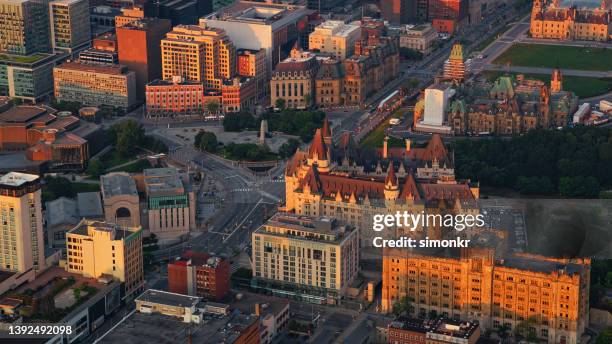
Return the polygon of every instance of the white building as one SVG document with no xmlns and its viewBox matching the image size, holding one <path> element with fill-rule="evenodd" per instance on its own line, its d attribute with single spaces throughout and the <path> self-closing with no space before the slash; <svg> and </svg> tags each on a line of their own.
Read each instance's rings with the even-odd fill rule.
<svg viewBox="0 0 612 344">
<path fill-rule="evenodd" d="M 210 14 L 200 19 L 200 25 L 206 25 L 207 27 L 224 29 L 237 49 L 247 49 L 256 50 L 265 49 L 268 63 L 268 68 L 270 72 L 280 59 L 280 50 L 281 46 L 297 38 L 300 25 L 306 27 L 308 10 L 303 6 L 244 1 L 238 1 L 233 4 L 218 11 Z"/>
<path fill-rule="evenodd" d="M 455 92 L 450 86 L 441 84 L 435 84 L 425 89 L 424 106 L 424 112 L 422 121 L 418 122 L 416 126 L 416 131 L 422 131 L 442 133 L 447 134 L 451 132 L 451 128 L 447 122 L 447 113 L 450 101 Z"/>
</svg>

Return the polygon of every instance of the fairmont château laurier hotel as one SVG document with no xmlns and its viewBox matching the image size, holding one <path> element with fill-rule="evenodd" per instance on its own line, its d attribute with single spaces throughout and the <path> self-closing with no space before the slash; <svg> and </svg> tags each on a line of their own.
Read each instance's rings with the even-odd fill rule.
<svg viewBox="0 0 612 344">
<path fill-rule="evenodd" d="M 399 228 L 384 229 L 387 233 L 373 231 L 373 215 L 401 212 L 436 214 L 478 214 L 479 185 L 472 181 L 455 179 L 454 156 L 436 133 L 420 148 L 407 139 L 401 146 L 385 137 L 382 148 L 370 149 L 359 147 L 350 133 L 343 133 L 335 143 L 329 124 L 325 119 L 322 128 L 317 130 L 309 149 L 297 151 L 286 167 L 286 207 L 253 235 L 256 266 L 254 276 L 259 286 L 278 281 L 290 292 L 323 295 L 326 290 L 336 296 L 343 293 L 356 275 L 354 261 L 365 257 L 382 257 L 382 299 L 380 310 L 387 314 L 399 305 L 410 305 L 406 309 L 409 317 L 443 316 L 458 320 L 478 320 L 483 330 L 507 328 L 511 331 L 522 331 L 548 343 L 577 344 L 588 323 L 588 302 L 591 263 L 589 259 L 560 259 L 520 253 L 507 253 L 507 248 L 495 245 L 473 245 L 469 248 L 436 248 L 420 249 L 372 247 L 372 237 L 384 235 L 394 238 L 402 236 L 440 238 L 460 235 L 474 238 L 479 234 L 476 228 L 459 232 L 438 226 L 420 227 L 413 232 Z M 285 267 L 283 257 L 285 250 L 288 259 Z M 275 255 L 278 264 L 269 261 Z"/>
</svg>

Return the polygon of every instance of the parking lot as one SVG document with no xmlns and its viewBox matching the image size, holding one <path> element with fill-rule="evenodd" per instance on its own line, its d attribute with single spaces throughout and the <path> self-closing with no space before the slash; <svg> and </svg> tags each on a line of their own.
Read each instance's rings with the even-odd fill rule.
<svg viewBox="0 0 612 344">
<path fill-rule="evenodd" d="M 482 207 L 481 212 L 485 217 L 485 222 L 487 227 L 492 229 L 505 230 L 508 234 L 508 246 L 511 251 L 516 252 L 523 252 L 526 250 L 528 243 L 524 214 L 521 209 L 514 209 L 510 207 L 493 206 L 491 207 Z"/>
</svg>

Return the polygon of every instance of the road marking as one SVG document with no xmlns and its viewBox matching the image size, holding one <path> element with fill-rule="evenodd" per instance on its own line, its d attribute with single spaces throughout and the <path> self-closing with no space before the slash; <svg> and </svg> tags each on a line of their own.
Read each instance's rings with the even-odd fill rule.
<svg viewBox="0 0 612 344">
<path fill-rule="evenodd" d="M 234 230 L 225 238 L 223 239 L 223 243 L 225 243 L 243 224 L 250 216 L 261 203 L 262 203 L 263 199 L 262 197 L 255 205 L 247 215 L 242 221 L 242 222 L 238 224 Z"/>
</svg>

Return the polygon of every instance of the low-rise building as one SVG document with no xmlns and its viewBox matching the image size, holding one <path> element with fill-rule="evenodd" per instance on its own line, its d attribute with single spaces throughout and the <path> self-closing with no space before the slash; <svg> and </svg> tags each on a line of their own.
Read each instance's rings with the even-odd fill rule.
<svg viewBox="0 0 612 344">
<path fill-rule="evenodd" d="M 170 80 L 156 80 L 148 84 L 145 91 L 147 116 L 151 118 L 197 115 L 202 114 L 205 108 L 204 97 L 204 85 L 200 82 L 189 82 L 180 77 L 175 77 Z"/>
<path fill-rule="evenodd" d="M 342 60 L 353 55 L 354 51 L 355 42 L 361 38 L 361 29 L 359 25 L 347 24 L 341 21 L 335 20 L 328 20 L 318 25 L 309 36 L 309 50 L 315 50 L 331 54 L 333 56 L 339 60 Z"/>
<path fill-rule="evenodd" d="M 316 76 L 315 83 L 315 94 L 314 99 L 317 106 L 326 107 L 341 106 L 344 102 L 344 74 L 341 62 L 334 59 L 323 60 L 322 62 Z"/>
<path fill-rule="evenodd" d="M 100 182 L 105 218 L 107 222 L 129 227 L 136 227 L 141 225 L 140 212 L 140 205 L 138 192 L 135 181 L 128 173 L 122 172 L 113 172 L 100 177 Z"/>
<path fill-rule="evenodd" d="M 219 343 L 236 344 L 260 344 L 260 326 L 259 317 L 252 315 L 246 315 L 239 312 L 227 313 L 227 305 L 200 302 L 201 298 L 184 295 L 157 290 L 149 289 L 139 296 L 136 300 L 136 312 L 124 319 L 103 336 L 99 338 L 99 343 L 104 344 L 118 343 L 147 344 L 153 342 L 179 342 L 186 341 L 196 343 L 215 344 Z"/>
<path fill-rule="evenodd" d="M 290 296 L 317 303 L 333 302 L 344 293 L 357 274 L 359 269 L 359 245 L 358 230 L 348 225 L 342 225 L 332 218 L 306 216 L 287 213 L 277 213 L 252 234 L 253 239 L 252 243 L 254 255 L 253 264 L 253 272 L 256 288 Z"/>
<path fill-rule="evenodd" d="M 110 64 L 105 65 L 80 62 L 67 62 L 53 68 L 54 88 L 55 98 L 59 101 L 70 101 L 92 106 L 110 106 L 124 110 L 130 110 L 136 103 L 136 84 L 134 72 L 128 70 L 126 66 Z"/>
<path fill-rule="evenodd" d="M 400 32 L 399 41 L 399 46 L 402 48 L 406 48 L 418 51 L 426 55 L 432 51 L 438 36 L 436 30 L 428 23 L 415 26 L 408 26 Z"/>
<path fill-rule="evenodd" d="M 66 234 L 67 259 L 66 270 L 70 272 L 93 278 L 100 278 L 106 275 L 114 277 L 122 282 L 122 298 L 131 298 L 133 294 L 144 288 L 143 252 L 142 247 L 142 231 L 140 227 L 124 227 L 106 222 L 83 219 L 80 223 Z"/>
<path fill-rule="evenodd" d="M 175 260 L 168 263 L 168 290 L 175 293 L 202 297 L 208 300 L 221 301 L 228 294 L 230 287 L 230 264 L 227 258 L 189 251 Z"/>
<path fill-rule="evenodd" d="M 138 185 L 145 195 L 147 223 L 143 227 L 148 228 L 148 232 L 156 235 L 160 240 L 171 239 L 175 239 L 188 233 L 196 228 L 195 214 L 196 212 L 196 202 L 195 195 L 191 187 L 189 175 L 185 174 L 180 174 L 178 170 L 174 168 L 154 168 L 150 169 L 145 169 L 142 174 L 135 176 Z"/>
<path fill-rule="evenodd" d="M 66 248 L 66 233 L 77 225 L 82 218 L 102 220 L 104 216 L 102 204 L 99 192 L 87 192 L 83 193 L 78 193 L 76 199 L 62 197 L 45 203 L 45 214 L 47 246 L 51 248 Z"/>
<path fill-rule="evenodd" d="M 462 321 L 443 317 L 439 317 L 432 319 L 414 319 L 406 317 L 399 317 L 388 325 L 388 338 L 390 344 L 475 344 L 479 339 L 481 335 L 481 330 L 478 321 Z"/>
<path fill-rule="evenodd" d="M 312 103 L 313 99 L 316 73 L 318 69 L 318 63 L 314 54 L 293 48 L 290 57 L 278 63 L 272 74 L 272 78 L 270 82 L 271 94 L 271 103 L 274 107 L 280 98 L 287 108 L 308 108 Z"/>
<path fill-rule="evenodd" d="M 256 80 L 247 78 L 237 78 L 226 80 L 225 79 L 221 87 L 221 102 L 223 113 L 233 112 L 247 111 L 254 107 L 257 97 Z"/>
</svg>

